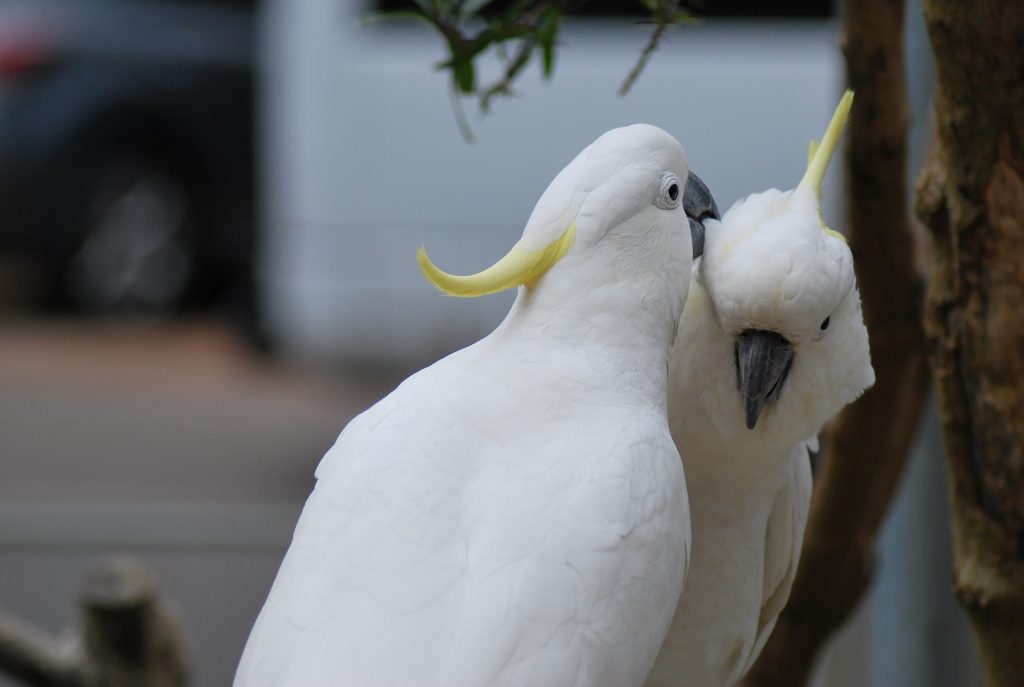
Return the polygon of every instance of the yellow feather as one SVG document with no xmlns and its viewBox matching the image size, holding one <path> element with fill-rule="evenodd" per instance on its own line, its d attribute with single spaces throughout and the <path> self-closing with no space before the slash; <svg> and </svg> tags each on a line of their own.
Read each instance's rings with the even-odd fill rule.
<svg viewBox="0 0 1024 687">
<path fill-rule="evenodd" d="M 848 120 L 853 100 L 853 90 L 847 90 L 839 102 L 820 145 L 816 140 L 811 140 L 809 148 L 807 169 L 798 187 L 809 187 L 814 189 L 816 195 L 820 198 L 822 182 L 832 156 Z M 846 243 L 846 237 L 827 226 L 819 205 L 819 218 L 822 229 L 832 236 Z"/>
<path fill-rule="evenodd" d="M 442 271 L 432 263 L 422 245 L 417 251 L 417 261 L 426 279 L 439 290 L 447 295 L 459 297 L 474 297 L 491 294 L 522 285 L 531 285 L 544 274 L 568 252 L 574 242 L 576 225 L 574 221 L 559 238 L 541 250 L 529 251 L 514 247 L 494 265 L 474 275 L 455 275 Z"/>
<path fill-rule="evenodd" d="M 852 90 L 847 90 L 839 103 L 819 146 L 812 146 L 813 154 L 809 160 L 806 172 L 800 182 L 798 187 L 811 187 L 820 196 L 821 185 L 830 160 L 848 120 L 854 96 Z"/>
<path fill-rule="evenodd" d="M 822 221 L 822 227 L 826 233 L 843 242 L 846 243 L 847 241 L 846 237 L 842 234 L 837 231 L 830 228 Z"/>
</svg>

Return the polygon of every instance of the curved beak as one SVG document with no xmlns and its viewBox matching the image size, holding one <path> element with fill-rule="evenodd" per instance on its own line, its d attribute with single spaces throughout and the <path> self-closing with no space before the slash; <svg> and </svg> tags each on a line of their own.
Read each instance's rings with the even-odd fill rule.
<svg viewBox="0 0 1024 687">
<path fill-rule="evenodd" d="M 699 177 L 691 171 L 688 176 L 684 190 L 682 203 L 684 211 L 688 218 L 693 248 L 693 259 L 699 258 L 703 253 L 705 228 L 703 223 L 707 218 L 720 219 L 720 215 L 714 199 L 709 189 Z"/>
<path fill-rule="evenodd" d="M 737 339 L 735 345 L 735 360 L 739 390 L 744 403 L 746 425 L 748 429 L 754 429 L 763 410 L 776 401 L 792 366 L 794 355 L 794 348 L 785 338 L 774 332 L 758 330 L 749 330 L 742 333 Z"/>
</svg>

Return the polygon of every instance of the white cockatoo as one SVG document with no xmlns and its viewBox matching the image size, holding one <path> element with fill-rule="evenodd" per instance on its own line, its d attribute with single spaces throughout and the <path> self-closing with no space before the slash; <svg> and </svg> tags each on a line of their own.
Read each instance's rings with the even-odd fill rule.
<svg viewBox="0 0 1024 687">
<path fill-rule="evenodd" d="M 652 687 L 732 687 L 748 671 L 763 646 L 789 596 L 807 519 L 812 485 L 808 451 L 816 449 L 816 434 L 827 420 L 874 383 L 867 334 L 862 318 L 851 251 L 841 235 L 827 228 L 820 212 L 820 187 L 831 156 L 847 120 L 853 93 L 842 98 L 820 146 L 813 143 L 806 173 L 794 191 L 768 190 L 736 203 L 718 223 L 708 223 L 703 257 L 694 274 L 676 345 L 670 357 L 670 427 L 684 459 L 692 518 L 693 545 L 687 584 L 673 622 L 648 683 Z"/>
<path fill-rule="evenodd" d="M 619 687 L 642 686 L 670 623 L 688 566 L 690 523 L 682 464 L 667 425 L 667 358 L 686 296 L 693 259 L 687 214 L 699 219 L 707 214 L 687 204 L 704 196 L 699 180 L 689 184 L 686 154 L 672 135 L 650 125 L 636 125 L 609 131 L 589 146 L 555 178 L 537 204 L 518 243 L 496 265 L 469 277 L 439 271 L 421 249 L 418 258 L 427 279 L 448 295 L 475 296 L 520 286 L 509 315 L 491 335 L 411 376 L 388 396 L 350 422 L 323 460 L 288 551 L 245 648 L 236 676 L 235 687 L 481 687 L 493 685 Z"/>
</svg>

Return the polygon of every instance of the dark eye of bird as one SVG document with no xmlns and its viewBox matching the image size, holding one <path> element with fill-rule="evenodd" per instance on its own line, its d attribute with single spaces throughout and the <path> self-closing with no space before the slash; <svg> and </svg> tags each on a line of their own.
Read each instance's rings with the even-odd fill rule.
<svg viewBox="0 0 1024 687">
<path fill-rule="evenodd" d="M 679 194 L 678 185 L 673 183 L 668 190 L 669 195 L 672 201 L 677 200 Z"/>
<path fill-rule="evenodd" d="M 821 323 L 820 328 L 823 331 L 827 329 L 829 325 L 830 321 L 830 317 L 826 317 L 826 319 Z"/>
</svg>

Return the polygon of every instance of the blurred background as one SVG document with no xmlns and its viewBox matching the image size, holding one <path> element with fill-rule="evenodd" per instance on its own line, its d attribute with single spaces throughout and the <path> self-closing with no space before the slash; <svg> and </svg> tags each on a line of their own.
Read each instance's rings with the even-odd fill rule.
<svg viewBox="0 0 1024 687">
<path fill-rule="evenodd" d="M 445 268 L 468 272 L 500 255 L 516 240 L 535 201 L 563 164 L 607 128 L 643 120 L 675 133 L 723 210 L 748 192 L 794 185 L 803 171 L 808 140 L 821 132 L 843 87 L 836 12 L 831 1 L 706 2 L 704 22 L 671 31 L 628 98 L 615 93 L 648 37 L 640 3 L 591 2 L 585 15 L 566 20 L 554 81 L 544 83 L 534 71 L 520 81 L 518 95 L 482 115 L 473 101 L 455 104 L 435 33 L 416 23 L 360 22 L 369 13 L 403 6 L 392 0 L 80 0 L 66 1 L 0 1 L 0 607 L 55 634 L 73 622 L 82 573 L 113 553 L 133 553 L 155 568 L 184 616 L 196 687 L 226 686 L 285 549 L 317 463 L 345 423 L 415 369 L 483 335 L 499 322 L 511 300 L 509 293 L 471 301 L 441 298 L 420 278 L 412 252 L 422 242 Z M 880 572 L 874 590 L 821 662 L 820 687 L 980 685 L 967 628 L 948 591 L 950 562 L 944 480 L 935 413 L 930 411 L 882 541 Z M 932 74 L 919 8 L 911 1 L 907 41 L 912 118 L 910 179 L 915 178 L 923 155 Z M 826 183 L 826 216 L 841 224 L 841 166 L 835 165 Z M 469 144 L 457 121 L 462 117 L 476 140 Z"/>
</svg>

